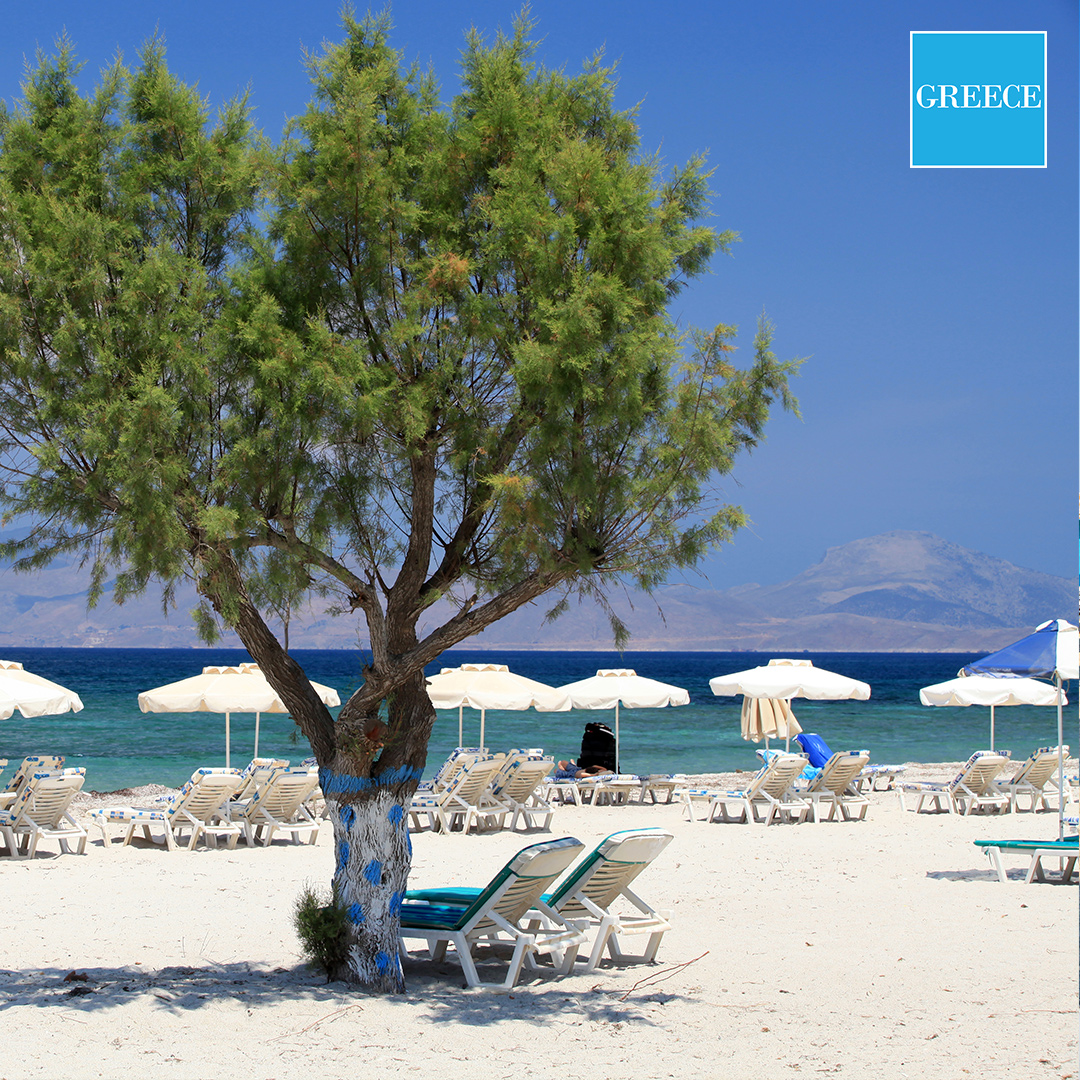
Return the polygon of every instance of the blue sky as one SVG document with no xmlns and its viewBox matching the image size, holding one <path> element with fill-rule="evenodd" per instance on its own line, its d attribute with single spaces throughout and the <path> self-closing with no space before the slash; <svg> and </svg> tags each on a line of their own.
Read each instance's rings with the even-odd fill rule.
<svg viewBox="0 0 1080 1080">
<path fill-rule="evenodd" d="M 532 6 L 545 64 L 574 69 L 601 47 L 620 67 L 619 105 L 639 105 L 643 147 L 676 164 L 703 150 L 714 168 L 715 225 L 739 231 L 743 241 L 678 300 L 683 324 L 737 323 L 746 354 L 762 309 L 776 325 L 775 348 L 782 357 L 809 356 L 796 386 L 804 418 L 780 417 L 770 425 L 767 442 L 740 464 L 725 493 L 746 508 L 754 524 L 704 567 L 716 587 L 783 581 L 816 562 L 828 547 L 893 529 L 923 530 L 1033 569 L 1070 577 L 1076 575 L 1077 301 L 1077 15 L 1074 0 L 897 2 L 672 0 L 663 5 L 635 0 L 538 0 Z M 43 0 L 36 5 L 1 3 L 0 99 L 17 100 L 27 60 L 66 29 L 86 67 L 87 82 L 121 50 L 129 60 L 156 29 L 165 39 L 170 67 L 217 104 L 248 88 L 260 127 L 276 138 L 286 117 L 301 112 L 311 94 L 302 53 L 341 36 L 338 0 L 189 0 L 185 3 Z M 1047 30 L 1048 169 L 909 169 L 908 69 L 910 30 Z M 509 28 L 518 4 L 415 0 L 394 6 L 394 44 L 409 59 L 434 67 L 447 99 L 453 94 L 464 30 Z"/>
</svg>

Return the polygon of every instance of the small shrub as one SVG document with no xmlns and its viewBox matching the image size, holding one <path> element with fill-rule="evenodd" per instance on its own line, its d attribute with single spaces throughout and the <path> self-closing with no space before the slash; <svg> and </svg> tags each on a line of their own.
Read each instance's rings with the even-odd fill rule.
<svg viewBox="0 0 1080 1080">
<path fill-rule="evenodd" d="M 293 922 L 305 956 L 311 966 L 323 972 L 329 982 L 348 960 L 347 944 L 349 923 L 345 908 L 335 890 L 328 898 L 321 894 L 310 884 L 305 884 L 294 906 Z"/>
</svg>

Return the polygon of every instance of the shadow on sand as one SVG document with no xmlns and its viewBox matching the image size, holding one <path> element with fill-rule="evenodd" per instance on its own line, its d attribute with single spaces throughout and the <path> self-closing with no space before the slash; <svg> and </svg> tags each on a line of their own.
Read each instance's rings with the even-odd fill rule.
<svg viewBox="0 0 1080 1080">
<path fill-rule="evenodd" d="M 340 982 L 326 983 L 307 966 L 261 970 L 245 963 L 202 966 L 174 966 L 148 972 L 135 968 L 92 967 L 0 970 L 0 1013 L 20 1006 L 38 1008 L 61 1007 L 90 1013 L 123 1005 L 141 997 L 150 997 L 155 1008 L 181 1016 L 225 998 L 259 1009 L 286 1000 L 323 1004 L 330 1010 L 361 1004 L 371 995 Z M 512 990 L 496 992 L 464 988 L 461 970 L 452 960 L 438 965 L 411 957 L 403 962 L 407 987 L 405 995 L 386 999 L 395 1005 L 429 1008 L 431 1021 L 486 1026 L 505 1020 L 549 1018 L 553 1009 L 584 1011 L 592 1021 L 655 1023 L 640 1007 L 687 1000 L 649 984 L 649 976 L 664 973 L 660 965 L 599 969 L 587 977 L 576 976 L 574 990 L 548 970 L 523 971 L 519 985 Z M 481 978 L 495 980 L 505 974 L 505 964 L 485 950 L 477 959 Z"/>
</svg>

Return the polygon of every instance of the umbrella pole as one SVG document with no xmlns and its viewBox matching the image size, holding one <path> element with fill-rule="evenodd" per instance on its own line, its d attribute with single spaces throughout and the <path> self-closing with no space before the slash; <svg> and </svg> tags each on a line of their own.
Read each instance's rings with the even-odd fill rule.
<svg viewBox="0 0 1080 1080">
<path fill-rule="evenodd" d="M 486 710 L 481 707 L 480 739 L 479 746 L 481 750 L 484 750 L 485 730 L 485 718 Z"/>
<path fill-rule="evenodd" d="M 616 749 L 615 762 L 616 766 L 615 773 L 619 775 L 620 769 L 620 737 L 619 714 L 619 701 L 616 699 L 615 712 L 615 727 Z"/>
<path fill-rule="evenodd" d="M 260 721 L 260 714 L 257 710 L 256 714 L 254 747 L 253 754 L 253 758 L 258 758 L 258 753 L 259 727 Z"/>
<path fill-rule="evenodd" d="M 995 708 L 992 704 L 990 707 L 990 750 L 994 751 L 995 717 Z"/>
<path fill-rule="evenodd" d="M 1065 781 L 1064 772 L 1063 737 L 1063 712 L 1061 699 L 1062 687 L 1061 673 L 1055 672 L 1055 681 L 1059 694 L 1057 706 L 1058 730 L 1058 783 L 1059 805 L 1059 841 L 1064 839 L 1064 785 Z"/>
<path fill-rule="evenodd" d="M 459 705 L 459 731 L 458 748 L 463 747 L 463 705 Z"/>
<path fill-rule="evenodd" d="M 230 713 L 226 710 L 225 717 L 226 753 L 226 768 L 230 768 Z"/>
</svg>

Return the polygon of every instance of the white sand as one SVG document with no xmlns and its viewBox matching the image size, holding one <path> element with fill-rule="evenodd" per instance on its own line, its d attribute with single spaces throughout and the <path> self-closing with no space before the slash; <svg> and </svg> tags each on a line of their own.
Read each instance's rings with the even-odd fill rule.
<svg viewBox="0 0 1080 1080">
<path fill-rule="evenodd" d="M 169 852 L 144 845 L 103 851 L 96 832 L 85 856 L 56 856 L 48 843 L 33 862 L 0 858 L 4 915 L 0 944 L 0 1010 L 4 1034 L 0 1080 L 31 1077 L 286 1080 L 352 1080 L 374 1076 L 474 1077 L 763 1078 L 827 1074 L 896 1078 L 1073 1077 L 1077 1075 L 1077 888 L 1023 884 L 1024 857 L 1013 858 L 1009 883 L 999 883 L 972 839 L 1056 837 L 1057 812 L 968 818 L 901 812 L 895 793 L 874 794 L 867 822 L 769 826 L 686 823 L 679 806 L 560 808 L 550 834 L 414 835 L 413 887 L 484 883 L 515 850 L 545 836 L 574 835 L 590 847 L 613 830 L 657 825 L 674 831 L 675 841 L 639 880 L 639 893 L 675 914 L 655 967 L 610 967 L 560 980 L 530 972 L 510 995 L 465 989 L 456 963 L 407 962 L 408 996 L 384 999 L 323 982 L 302 964 L 290 918 L 294 900 L 303 882 L 327 883 L 333 869 L 329 824 L 315 846 Z"/>
</svg>

